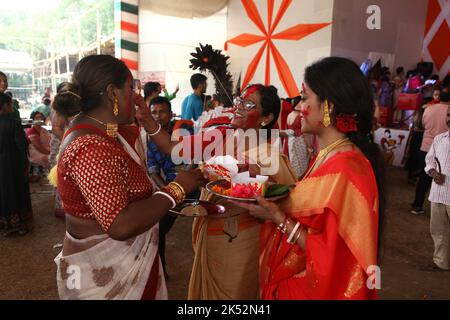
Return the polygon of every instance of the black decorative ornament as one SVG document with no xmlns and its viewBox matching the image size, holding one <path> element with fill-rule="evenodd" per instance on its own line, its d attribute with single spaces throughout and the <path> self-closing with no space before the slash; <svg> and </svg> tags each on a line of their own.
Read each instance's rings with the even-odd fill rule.
<svg viewBox="0 0 450 320">
<path fill-rule="evenodd" d="M 209 71 L 214 76 L 215 80 L 216 93 L 220 101 L 226 107 L 232 106 L 232 95 L 233 85 L 232 76 L 228 69 L 229 64 L 228 61 L 230 57 L 224 55 L 221 50 L 215 50 L 210 44 L 203 45 L 199 43 L 199 47 L 196 47 L 196 52 L 191 53 L 192 59 L 190 59 L 191 64 L 189 68 L 203 72 Z"/>
</svg>

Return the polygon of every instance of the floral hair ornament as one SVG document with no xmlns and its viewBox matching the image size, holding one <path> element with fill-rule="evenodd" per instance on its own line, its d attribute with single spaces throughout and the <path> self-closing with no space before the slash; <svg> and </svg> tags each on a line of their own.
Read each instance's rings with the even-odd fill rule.
<svg viewBox="0 0 450 320">
<path fill-rule="evenodd" d="M 357 121 L 356 118 L 356 114 L 351 115 L 347 114 L 343 114 L 336 116 L 336 127 L 338 131 L 343 133 L 356 132 L 358 131 Z"/>
</svg>

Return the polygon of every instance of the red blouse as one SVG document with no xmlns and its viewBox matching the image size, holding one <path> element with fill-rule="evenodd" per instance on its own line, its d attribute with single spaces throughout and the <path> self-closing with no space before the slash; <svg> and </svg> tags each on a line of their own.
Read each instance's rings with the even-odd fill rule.
<svg viewBox="0 0 450 320">
<path fill-rule="evenodd" d="M 102 132 L 97 132 L 103 135 L 86 135 L 76 138 L 64 151 L 58 163 L 58 188 L 64 207 L 65 212 L 80 218 L 96 220 L 106 233 L 119 213 L 131 203 L 150 197 L 152 193 L 152 185 L 144 168 L 137 164 L 122 147 L 118 142 L 108 137 Z"/>
</svg>

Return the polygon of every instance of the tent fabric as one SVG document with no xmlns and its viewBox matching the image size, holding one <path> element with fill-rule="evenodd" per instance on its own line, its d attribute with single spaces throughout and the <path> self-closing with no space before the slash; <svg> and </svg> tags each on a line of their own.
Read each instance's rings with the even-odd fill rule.
<svg viewBox="0 0 450 320">
<path fill-rule="evenodd" d="M 188 18 L 195 18 L 208 17 L 221 10 L 228 4 L 228 0 L 210 0 L 206 1 L 202 0 L 140 0 L 139 5 L 141 9 L 151 11 L 157 14 Z"/>
</svg>

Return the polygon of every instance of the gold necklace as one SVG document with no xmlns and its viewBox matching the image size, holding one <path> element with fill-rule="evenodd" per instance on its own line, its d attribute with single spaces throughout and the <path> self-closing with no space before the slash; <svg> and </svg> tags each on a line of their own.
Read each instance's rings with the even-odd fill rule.
<svg viewBox="0 0 450 320">
<path fill-rule="evenodd" d="M 98 123 L 104 126 L 106 126 L 106 131 L 107 135 L 115 139 L 116 137 L 117 139 L 118 125 L 119 124 L 113 123 L 105 123 L 93 117 L 86 114 L 82 114 L 86 117 L 97 122 Z"/>
<path fill-rule="evenodd" d="M 304 176 L 305 179 L 311 172 L 315 167 L 317 163 L 327 156 L 329 153 L 339 146 L 349 141 L 349 138 L 342 138 L 324 148 L 320 150 L 313 164 L 308 171 Z"/>
<path fill-rule="evenodd" d="M 342 138 L 338 140 L 324 148 L 319 151 L 318 156 L 317 158 L 321 158 L 325 155 L 332 151 L 334 148 L 347 141 L 349 141 L 349 138 L 345 137 L 347 138 Z"/>
</svg>

